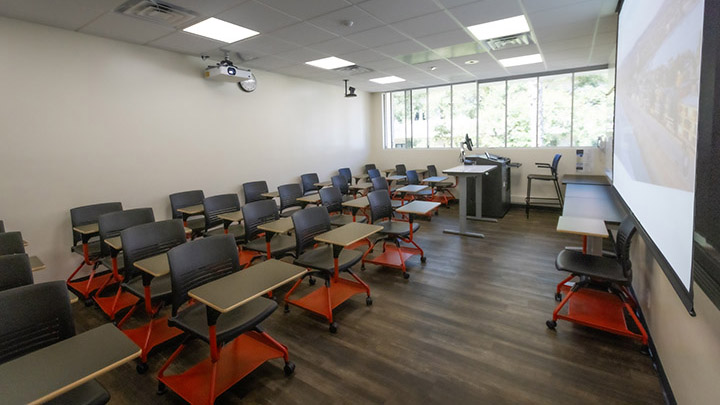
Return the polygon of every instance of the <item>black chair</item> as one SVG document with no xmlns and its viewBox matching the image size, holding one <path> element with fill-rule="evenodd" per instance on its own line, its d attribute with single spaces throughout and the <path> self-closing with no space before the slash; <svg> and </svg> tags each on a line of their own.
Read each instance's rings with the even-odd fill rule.
<svg viewBox="0 0 720 405">
<path fill-rule="evenodd" d="M 381 174 L 379 170 L 377 169 L 369 169 L 367 175 L 368 173 L 368 177 L 372 180 L 374 178 L 381 177 Z"/>
<path fill-rule="evenodd" d="M 330 288 L 332 283 L 344 282 L 335 277 L 335 259 L 333 253 L 333 246 L 329 245 L 316 246 L 315 236 L 326 232 L 331 229 L 330 217 L 327 210 L 323 207 L 311 207 L 298 212 L 292 216 L 294 226 L 296 243 L 296 258 L 293 263 L 313 270 L 306 273 L 295 283 L 285 296 L 285 312 L 289 311 L 288 303 L 318 313 L 328 319 L 330 332 L 335 333 L 337 329 L 337 325 L 333 320 Z M 322 310 L 319 311 L 303 304 L 301 300 L 289 300 L 290 296 L 300 284 L 304 278 L 310 276 L 318 276 L 326 281 L 322 288 L 327 290 L 327 306 L 322 305 Z M 350 268 L 361 260 L 362 254 L 358 251 L 346 249 L 342 249 L 337 259 L 337 272 L 345 272 L 351 275 L 360 285 L 364 286 L 367 295 L 366 304 L 372 305 L 369 287 L 354 274 Z"/>
<path fill-rule="evenodd" d="M 391 190 L 388 183 L 387 179 L 383 177 L 372 178 L 373 191 L 384 190 L 388 192 L 388 196 L 391 196 Z M 391 199 L 391 205 L 393 209 L 396 209 L 403 205 L 401 200 Z"/>
<path fill-rule="evenodd" d="M 372 169 L 377 169 L 376 165 L 374 164 L 367 164 L 364 166 L 365 172 L 366 173 L 367 173 Z"/>
<path fill-rule="evenodd" d="M 338 170 L 338 174 L 342 176 L 346 179 L 346 183 L 349 184 L 351 184 L 353 179 L 351 171 L 349 168 L 341 168 L 339 169 Z"/>
<path fill-rule="evenodd" d="M 98 289 L 93 298 L 101 310 L 113 321 L 118 312 L 125 308 L 131 307 L 139 301 L 138 297 L 129 293 L 123 293 L 122 288 L 118 288 L 114 293 L 109 295 L 103 294 L 105 288 L 116 283 L 122 282 L 123 278 L 119 273 L 124 267 L 123 256 L 114 251 L 104 242 L 108 239 L 119 236 L 122 230 L 137 225 L 154 222 L 154 214 L 152 208 L 135 209 L 120 211 L 104 214 L 97 218 L 101 243 L 101 250 L 100 263 L 112 270 L 112 276 L 105 285 Z"/>
<path fill-rule="evenodd" d="M 190 229 L 191 229 L 193 238 L 201 235 L 205 228 L 205 221 L 204 217 L 199 215 L 186 218 L 183 213 L 179 212 L 178 209 L 202 204 L 204 199 L 204 192 L 201 190 L 191 190 L 172 194 L 169 196 L 171 205 L 172 218 L 179 218 L 184 220 L 184 225 Z"/>
<path fill-rule="evenodd" d="M 26 285 L 30 285 L 34 282 L 30 263 L 28 255 L 23 253 L 19 253 L 17 254 L 9 254 L 0 256 L 0 291 L 6 290 Z"/>
<path fill-rule="evenodd" d="M 363 217 L 359 218 L 353 221 L 353 215 L 344 214 L 342 205 L 343 197 L 338 188 L 334 187 L 326 187 L 320 190 L 320 194 L 322 206 L 325 207 L 330 215 L 331 225 L 334 226 L 341 226 L 353 222 L 358 222 L 364 223 L 367 219 Z"/>
<path fill-rule="evenodd" d="M 313 194 L 317 192 L 320 188 L 314 184 L 319 183 L 319 176 L 315 173 L 308 173 L 301 176 L 302 191 L 303 195 Z"/>
<path fill-rule="evenodd" d="M 244 228 L 239 224 L 233 224 L 226 228 L 224 226 L 224 222 L 218 215 L 226 213 L 240 211 L 241 207 L 238 195 L 234 193 L 229 194 L 223 194 L 205 198 L 203 202 L 204 207 L 205 227 L 203 234 L 205 237 L 224 234 L 232 234 L 238 244 L 245 242 L 245 237 Z"/>
<path fill-rule="evenodd" d="M 17 231 L 8 232 L 0 233 L 0 256 L 5 255 L 18 254 L 25 253 L 24 243 L 23 241 L 21 232 Z"/>
<path fill-rule="evenodd" d="M 266 237 L 261 237 L 263 231 L 257 228 L 259 225 L 279 219 L 278 207 L 273 200 L 264 200 L 262 201 L 257 201 L 247 204 L 242 208 L 244 220 L 245 234 L 248 241 L 242 248 L 252 251 L 264 253 L 268 258 L 280 258 L 293 252 L 295 248 L 295 240 L 292 236 L 281 234 L 275 234 L 269 242 Z"/>
<path fill-rule="evenodd" d="M 75 335 L 75 328 L 67 291 L 63 281 L 54 281 L 46 283 L 27 285 L 0 292 L 0 359 L 0 363 L 4 363 L 66 339 Z M 93 379 L 47 402 L 51 404 L 77 404 L 98 405 L 107 403 L 110 399 L 110 395 L 100 383 Z"/>
<path fill-rule="evenodd" d="M 439 201 L 443 203 L 447 206 L 449 202 L 456 199 L 454 195 L 451 190 L 456 187 L 456 184 L 448 181 L 449 182 L 443 182 L 435 183 L 436 194 L 440 194 Z M 427 177 L 433 177 L 438 176 L 438 172 L 435 165 L 427 165 Z"/>
<path fill-rule="evenodd" d="M 351 199 L 354 193 L 350 189 L 345 177 L 341 175 L 331 177 L 331 182 L 333 187 L 337 189 L 345 200 Z"/>
<path fill-rule="evenodd" d="M 244 199 L 244 203 L 247 204 L 257 201 L 261 201 L 267 199 L 261 194 L 269 192 L 268 187 L 266 181 L 254 181 L 252 182 L 247 182 L 242 185 Z"/>
<path fill-rule="evenodd" d="M 172 285 L 172 315 L 168 321 L 171 326 L 181 329 L 184 334 L 183 342 L 162 367 L 158 375 L 160 382 L 158 393 L 165 392 L 165 382 L 174 390 L 186 392 L 196 390 L 197 377 L 191 369 L 186 382 L 182 380 L 185 375 L 166 377 L 164 373 L 174 360 L 184 349 L 187 342 L 192 339 L 200 339 L 210 345 L 211 369 L 207 403 L 214 403 L 215 398 L 232 385 L 223 383 L 224 388 L 216 388 L 216 380 L 223 380 L 217 374 L 236 373 L 233 368 L 218 368 L 221 348 L 243 335 L 262 345 L 267 351 L 267 346 L 281 352 L 285 362 L 284 371 L 286 375 L 292 374 L 295 366 L 289 359 L 287 348 L 276 341 L 260 328 L 259 324 L 273 313 L 278 308 L 275 301 L 262 297 L 257 298 L 227 313 L 221 313 L 200 303 L 186 305 L 189 299 L 188 292 L 192 289 L 234 273 L 241 269 L 233 239 L 225 234 L 197 240 L 175 248 L 168 252 Z M 245 342 L 245 351 L 257 349 L 257 345 Z M 238 357 L 239 353 L 229 348 L 228 356 Z M 253 353 L 254 359 L 261 355 L 265 360 L 265 354 L 260 355 Z"/>
<path fill-rule="evenodd" d="M 299 208 L 303 208 L 306 204 L 296 199 L 302 197 L 303 193 L 300 184 L 293 183 L 279 186 L 278 190 L 280 202 L 280 216 L 287 217 L 293 215 L 297 210 Z"/>
<path fill-rule="evenodd" d="M 535 163 L 536 167 L 541 168 L 546 168 L 550 170 L 550 174 L 529 174 L 527 177 L 528 187 L 527 185 L 526 208 L 526 216 L 529 217 L 529 212 L 531 200 L 547 200 L 556 201 L 560 208 L 562 208 L 564 203 L 562 194 L 558 178 L 558 165 L 562 155 L 556 153 L 551 164 L 545 163 Z M 531 197 L 531 190 L 532 180 L 543 181 L 551 181 L 555 187 L 556 197 Z"/>
<path fill-rule="evenodd" d="M 137 328 L 125 332 L 142 350 L 137 370 L 140 374 L 148 370 L 147 361 L 148 354 L 153 347 L 170 339 L 180 334 L 179 330 L 168 330 L 167 323 L 160 319 L 155 319 L 158 313 L 166 303 L 170 300 L 171 288 L 169 275 L 154 277 L 136 268 L 135 263 L 141 260 L 166 253 L 174 247 L 185 243 L 186 239 L 184 230 L 181 220 L 173 219 L 134 226 L 121 231 L 124 261 L 122 288 L 136 296 L 143 299 L 144 306 L 149 322 Z M 135 304 L 117 324 L 120 329 L 140 304 Z"/>
<path fill-rule="evenodd" d="M 581 291 L 585 289 L 607 291 L 617 297 L 621 303 L 616 308 L 622 312 L 619 316 L 625 318 L 630 317 L 633 321 L 637 332 L 622 333 L 623 335 L 633 337 L 642 341 L 645 349 L 648 343 L 648 335 L 635 313 L 635 309 L 638 305 L 630 291 L 632 279 L 632 264 L 630 260 L 630 253 L 631 241 L 636 231 L 635 225 L 631 217 L 626 217 L 619 226 L 614 247 L 614 254 L 601 256 L 589 255 L 575 250 L 565 249 L 560 252 L 556 259 L 556 269 L 571 274 L 557 285 L 555 299 L 560 302 L 553 313 L 553 319 L 546 322 L 547 328 L 556 329 L 558 318 L 613 332 L 602 326 L 602 321 L 595 325 L 585 316 L 579 321 L 572 317 L 572 314 L 560 315 L 561 309 Z M 567 294 L 563 299 L 562 291 L 566 283 L 576 277 L 579 279 L 569 290 Z M 607 305 L 597 317 L 606 317 Z"/>
<path fill-rule="evenodd" d="M 83 235 L 73 229 L 73 244 L 71 251 L 84 257 L 83 260 L 68 278 L 66 282 L 68 288 L 76 295 L 85 300 L 86 305 L 92 305 L 91 295 L 98 289 L 107 282 L 112 275 L 110 271 L 100 273 L 96 273 L 97 267 L 95 263 L 100 254 L 101 249 L 98 234 L 94 234 Z M 119 202 L 110 202 L 84 206 L 70 209 L 71 221 L 72 228 L 97 223 L 99 215 L 122 210 L 122 204 Z M 92 267 L 90 274 L 86 276 L 75 278 L 78 272 L 86 265 Z"/>
</svg>

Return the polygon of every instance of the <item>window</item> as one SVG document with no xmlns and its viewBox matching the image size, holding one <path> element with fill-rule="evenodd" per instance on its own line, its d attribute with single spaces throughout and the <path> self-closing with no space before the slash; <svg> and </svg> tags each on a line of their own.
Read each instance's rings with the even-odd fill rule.
<svg viewBox="0 0 720 405">
<path fill-rule="evenodd" d="M 597 146 L 599 140 L 612 131 L 614 103 L 614 85 L 607 69 L 571 73 L 549 74 L 535 77 L 489 82 L 476 82 L 392 92 L 383 94 L 385 148 L 458 148 L 467 133 L 478 147 L 578 147 Z"/>
</svg>

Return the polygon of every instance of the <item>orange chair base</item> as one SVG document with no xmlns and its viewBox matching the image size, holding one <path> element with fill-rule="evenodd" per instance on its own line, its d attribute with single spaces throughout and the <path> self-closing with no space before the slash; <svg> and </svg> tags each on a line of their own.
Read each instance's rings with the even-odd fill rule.
<svg viewBox="0 0 720 405">
<path fill-rule="evenodd" d="M 141 362 L 146 362 L 148 354 L 154 347 L 171 339 L 182 334 L 182 330 L 168 326 L 168 317 L 166 316 L 151 321 L 144 325 L 134 329 L 122 330 L 122 332 L 142 349 L 141 358 Z"/>
<path fill-rule="evenodd" d="M 158 379 L 174 392 L 188 402 L 192 404 L 204 404 L 211 403 L 220 395 L 262 364 L 269 360 L 283 357 L 284 353 L 268 342 L 261 334 L 251 331 L 240 336 L 221 348 L 217 365 L 217 374 L 214 393 L 210 393 L 213 363 L 209 357 L 181 374 L 158 376 Z"/>
<path fill-rule="evenodd" d="M 567 303 L 567 312 L 565 315 L 558 313 L 557 318 L 604 331 L 640 340 L 647 345 L 647 338 L 640 333 L 636 333 L 630 330 L 626 321 L 625 314 L 625 305 L 617 295 L 608 292 L 584 288 L 572 294 Z M 568 294 L 571 287 L 565 284 L 561 289 L 564 295 Z M 560 305 L 564 305 L 562 301 Z"/>
<path fill-rule="evenodd" d="M 386 267 L 395 268 L 405 271 L 406 268 L 405 263 L 409 258 L 415 255 L 422 254 L 419 249 L 415 248 L 401 246 L 399 249 L 395 246 L 388 244 L 385 251 L 377 257 L 370 259 L 365 259 L 364 263 L 369 263 L 379 265 Z"/>
<path fill-rule="evenodd" d="M 96 291 L 102 287 L 107 283 L 109 283 L 113 273 L 109 272 L 98 274 L 97 272 L 90 280 L 89 276 L 67 282 L 68 289 L 78 296 L 84 299 L 88 299 Z"/>
<path fill-rule="evenodd" d="M 329 307 L 330 311 L 356 294 L 368 294 L 366 287 L 357 282 L 339 277 L 331 282 L 330 288 L 323 286 L 301 298 L 294 300 L 286 300 L 287 304 L 291 304 L 322 316 L 331 321 L 332 319 L 332 314 L 328 312 L 328 299 L 325 290 L 329 289 L 330 303 Z"/>
<path fill-rule="evenodd" d="M 140 300 L 136 295 L 125 292 L 121 292 L 119 297 L 116 297 L 116 294 L 112 294 L 111 296 L 99 297 L 96 294 L 93 298 L 99 307 L 111 320 L 115 320 L 115 315 L 120 311 L 125 308 L 131 307 L 138 303 Z"/>
</svg>

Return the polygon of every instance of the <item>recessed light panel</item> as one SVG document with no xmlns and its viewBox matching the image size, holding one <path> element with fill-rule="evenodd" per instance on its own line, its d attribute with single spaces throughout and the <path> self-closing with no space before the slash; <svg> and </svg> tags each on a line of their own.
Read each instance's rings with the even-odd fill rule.
<svg viewBox="0 0 720 405">
<path fill-rule="evenodd" d="M 387 84 L 401 82 L 405 81 L 406 80 L 396 76 L 386 76 L 388 77 L 383 77 L 372 79 L 369 80 L 369 81 L 380 84 Z"/>
<path fill-rule="evenodd" d="M 479 40 L 484 40 L 503 37 L 531 31 L 524 15 L 517 16 L 467 27 L 470 32 Z"/>
<path fill-rule="evenodd" d="M 221 20 L 214 18 L 210 18 L 205 20 L 184 29 L 183 31 L 189 32 L 198 35 L 213 39 L 227 43 L 233 43 L 259 34 L 259 32 L 255 31 Z"/>
<path fill-rule="evenodd" d="M 306 64 L 321 68 L 330 70 L 354 65 L 355 63 L 335 57 L 330 57 L 306 62 Z"/>
<path fill-rule="evenodd" d="M 523 65 L 538 63 L 543 62 L 542 58 L 540 54 L 532 54 L 534 55 L 529 55 L 504 59 L 500 59 L 499 62 L 505 67 L 509 67 Z"/>
</svg>

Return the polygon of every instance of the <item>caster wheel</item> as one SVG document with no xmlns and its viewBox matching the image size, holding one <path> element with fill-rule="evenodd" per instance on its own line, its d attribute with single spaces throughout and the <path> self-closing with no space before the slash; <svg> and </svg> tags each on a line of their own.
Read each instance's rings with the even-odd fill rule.
<svg viewBox="0 0 720 405">
<path fill-rule="evenodd" d="M 314 285 L 316 284 L 316 280 L 312 277 L 309 278 L 309 283 L 310 285 Z"/>
<path fill-rule="evenodd" d="M 285 304 L 284 309 L 284 313 L 289 313 L 290 311 L 289 305 L 287 304 Z"/>
<path fill-rule="evenodd" d="M 162 395 L 166 394 L 168 390 L 166 385 L 164 383 L 160 382 L 159 381 L 156 393 L 158 395 Z"/>
<path fill-rule="evenodd" d="M 84 300 L 84 305 L 87 307 L 89 307 L 93 305 L 94 304 L 94 300 L 92 298 L 88 298 Z"/>
<path fill-rule="evenodd" d="M 546 321 L 546 326 L 550 329 L 554 331 L 557 325 L 556 321 L 551 320 L 547 320 L 549 321 Z"/>
<path fill-rule="evenodd" d="M 410 278 L 410 274 L 406 272 L 403 273 L 403 277 L 404 279 L 408 279 Z"/>
<path fill-rule="evenodd" d="M 367 298 L 366 296 L 366 304 L 367 306 L 371 306 L 373 303 L 373 302 L 372 298 L 368 296 Z"/>
<path fill-rule="evenodd" d="M 427 259 L 425 256 L 421 256 L 421 263 L 426 263 Z"/>
<path fill-rule="evenodd" d="M 362 270 L 360 271 L 364 271 L 365 270 L 365 266 L 364 263 L 362 263 L 360 269 Z"/>
<path fill-rule="evenodd" d="M 136 367 L 136 370 L 138 374 L 144 374 L 148 371 L 149 367 L 147 364 L 148 363 L 138 363 Z"/>
<path fill-rule="evenodd" d="M 556 301 L 560 302 L 561 300 L 562 302 L 562 294 L 560 293 L 556 293 L 554 297 Z"/>
<path fill-rule="evenodd" d="M 286 363 L 283 370 L 284 370 L 284 372 L 285 376 L 289 376 L 293 374 L 295 369 L 295 365 L 293 362 L 289 362 L 287 363 Z"/>
<path fill-rule="evenodd" d="M 649 347 L 647 345 L 643 345 L 640 350 L 640 353 L 644 355 L 650 355 Z"/>
<path fill-rule="evenodd" d="M 338 327 L 337 323 L 335 322 L 334 322 L 329 325 L 329 331 L 332 333 L 337 333 Z"/>
</svg>

